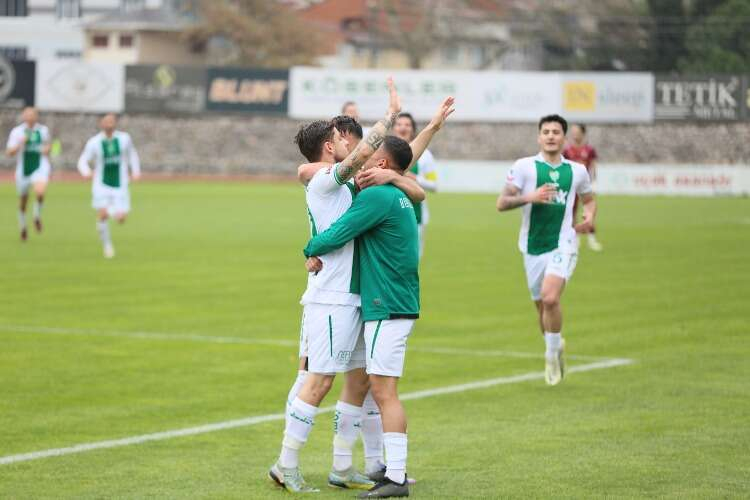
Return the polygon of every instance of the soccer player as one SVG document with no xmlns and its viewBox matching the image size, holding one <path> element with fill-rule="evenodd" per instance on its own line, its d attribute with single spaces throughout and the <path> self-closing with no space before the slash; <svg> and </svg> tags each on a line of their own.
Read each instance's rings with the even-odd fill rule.
<svg viewBox="0 0 750 500">
<path fill-rule="evenodd" d="M 38 123 L 38 111 L 32 107 L 26 107 L 22 113 L 23 123 L 13 128 L 7 141 L 6 154 L 10 157 L 16 157 L 16 187 L 20 200 L 18 218 L 21 241 L 26 241 L 28 237 L 26 218 L 26 209 L 30 190 L 33 188 L 35 199 L 33 210 L 34 225 L 37 232 L 41 233 L 42 229 L 41 213 L 51 168 L 48 156 L 50 148 L 50 135 L 47 127 Z"/>
<path fill-rule="evenodd" d="M 587 142 L 586 135 L 587 132 L 585 124 L 580 123 L 571 125 L 570 135 L 573 142 L 564 149 L 563 156 L 568 159 L 583 164 L 589 173 L 592 183 L 596 181 L 597 173 L 597 166 L 598 154 L 594 147 Z M 587 236 L 588 246 L 594 251 L 601 251 L 603 248 L 601 244 L 597 239 L 595 233 L 593 226 Z M 577 214 L 578 200 L 577 198 L 574 207 L 574 218 Z"/>
<path fill-rule="evenodd" d="M 411 201 L 402 190 L 392 184 L 370 187 L 370 178 L 380 169 L 392 170 L 401 175 L 410 167 L 415 153 L 421 155 L 435 132 L 440 129 L 444 121 L 452 112 L 453 98 L 447 98 L 435 118 L 412 144 L 393 136 L 386 137 L 382 145 L 368 161 L 365 168 L 370 168 L 358 178 L 363 188 L 348 211 L 325 231 L 312 238 L 303 252 L 308 258 L 336 252 L 358 237 L 362 315 L 365 325 L 366 364 L 372 391 L 382 415 L 387 466 L 383 476 L 372 490 L 361 494 L 359 498 L 381 498 L 407 496 L 409 492 L 406 474 L 407 445 L 406 416 L 398 395 L 398 381 L 402 374 L 407 339 L 419 314 L 418 245 L 417 225 Z M 328 264 L 322 262 L 323 271 Z M 308 265 L 316 259 L 308 259 Z"/>
<path fill-rule="evenodd" d="M 415 176 L 419 184 L 425 191 L 436 192 L 438 188 L 437 177 L 437 169 L 435 159 L 431 152 L 427 149 L 417 160 L 411 168 L 409 172 Z M 412 115 L 409 113 L 402 112 L 397 119 L 393 129 L 395 135 L 409 142 L 413 140 L 416 135 L 416 123 Z M 424 248 L 425 228 L 429 221 L 429 214 L 427 202 L 414 203 L 416 217 L 419 231 L 419 253 L 421 258 L 424 252 Z"/>
<path fill-rule="evenodd" d="M 360 123 L 360 118 L 358 109 L 357 104 L 353 101 L 348 101 L 343 104 L 341 111 L 341 115 L 349 117 L 353 119 L 358 123 Z M 368 134 L 370 129 L 367 127 L 362 127 L 363 134 Z"/>
<path fill-rule="evenodd" d="M 576 266 L 578 246 L 578 233 L 589 233 L 593 227 L 596 211 L 596 203 L 592 190 L 589 175 L 583 165 L 565 159 L 562 155 L 567 129 L 567 121 L 559 115 L 548 115 L 540 119 L 538 126 L 539 131 L 537 141 L 542 151 L 538 155 L 517 160 L 509 171 L 505 187 L 497 201 L 497 208 L 500 212 L 522 207 L 522 223 L 519 238 L 519 247 L 523 255 L 529 289 L 538 311 L 540 325 L 545 339 L 545 380 L 548 385 L 559 384 L 564 376 L 561 298 L 567 282 L 571 277 Z M 573 217 L 573 207 L 576 195 L 580 196 L 583 206 L 583 221 L 576 225 Z"/>
<path fill-rule="evenodd" d="M 293 492 L 313 492 L 317 490 L 307 485 L 299 469 L 299 451 L 307 440 L 319 405 L 330 389 L 336 373 L 346 372 L 346 381 L 341 397 L 336 406 L 333 467 L 328 479 L 329 485 L 344 488 L 370 489 L 375 483 L 352 467 L 352 450 L 357 437 L 364 399 L 369 388 L 364 366 L 364 347 L 361 331 L 358 261 L 355 257 L 357 245 L 352 243 L 327 257 L 326 270 L 309 275 L 308 286 L 302 300 L 304 307 L 302 326 L 303 344 L 300 354 L 307 354 L 307 374 L 298 393 L 288 406 L 284 437 L 278 462 L 270 469 L 269 476 L 278 484 Z M 378 148 L 393 124 L 400 108 L 400 102 L 394 86 L 389 79 L 390 100 L 386 117 L 375 125 L 370 133 L 347 155 L 347 143 L 332 121 L 316 121 L 302 128 L 295 139 L 300 150 L 309 161 L 322 163 L 305 187 L 312 235 L 327 228 L 350 207 L 355 194 L 355 187 L 351 180 L 365 162 Z"/>
<path fill-rule="evenodd" d="M 139 157 L 129 134 L 116 130 L 117 118 L 114 114 L 107 114 L 100 121 L 101 132 L 88 140 L 76 166 L 85 179 L 93 177 L 92 187 L 93 199 L 92 206 L 97 212 L 97 230 L 102 244 L 105 258 L 114 258 L 115 252 L 110 235 L 109 218 L 114 217 L 120 224 L 124 223 L 130 210 L 129 179 L 128 168 L 134 180 L 140 179 L 140 164 Z M 94 165 L 93 173 L 90 165 L 91 161 Z"/>
</svg>

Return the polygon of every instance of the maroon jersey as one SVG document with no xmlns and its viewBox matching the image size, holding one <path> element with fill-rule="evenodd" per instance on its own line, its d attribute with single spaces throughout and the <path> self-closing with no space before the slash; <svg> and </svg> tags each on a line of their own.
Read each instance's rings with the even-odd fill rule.
<svg viewBox="0 0 750 500">
<path fill-rule="evenodd" d="M 571 144 L 564 149 L 563 156 L 568 159 L 582 164 L 589 170 L 592 162 L 597 159 L 597 153 L 595 149 L 588 144 L 578 146 Z"/>
</svg>

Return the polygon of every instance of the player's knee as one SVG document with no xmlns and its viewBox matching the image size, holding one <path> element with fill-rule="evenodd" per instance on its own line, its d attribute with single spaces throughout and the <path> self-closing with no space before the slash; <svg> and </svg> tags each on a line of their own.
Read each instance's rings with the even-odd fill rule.
<svg viewBox="0 0 750 500">
<path fill-rule="evenodd" d="M 559 294 L 552 292 L 542 293 L 542 303 L 544 308 L 555 308 L 559 306 L 560 302 Z"/>
<path fill-rule="evenodd" d="M 371 387 L 372 395 L 378 405 L 381 406 L 393 400 L 397 400 L 398 398 L 397 392 L 394 385 L 390 384 L 385 381 L 373 380 Z"/>
</svg>

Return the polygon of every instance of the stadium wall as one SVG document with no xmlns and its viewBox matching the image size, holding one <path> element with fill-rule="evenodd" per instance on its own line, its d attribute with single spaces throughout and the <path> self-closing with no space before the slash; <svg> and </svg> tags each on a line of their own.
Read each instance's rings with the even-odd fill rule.
<svg viewBox="0 0 750 500">
<path fill-rule="evenodd" d="M 301 121 L 280 116 L 225 114 L 212 113 L 199 115 L 173 115 L 127 114 L 121 116 L 120 127 L 131 134 L 140 153 L 145 170 L 149 172 L 200 174 L 269 174 L 292 175 L 296 166 L 303 160 L 292 140 Z M 750 165 L 750 122 L 697 124 L 656 122 L 652 124 L 614 125 L 590 125 L 589 140 L 597 148 L 602 163 L 657 165 L 665 164 L 722 165 Z M 537 152 L 535 124 L 450 123 L 436 137 L 430 149 L 438 160 L 505 162 Z M 73 170 L 86 139 L 96 133 L 98 114 L 41 112 L 41 122 L 49 126 L 53 137 L 60 140 L 61 154 L 52 160 L 55 168 Z M 18 122 L 18 110 L 0 110 L 0 131 L 5 137 Z M 0 164 L 3 169 L 12 169 L 13 160 L 3 157 Z"/>
</svg>

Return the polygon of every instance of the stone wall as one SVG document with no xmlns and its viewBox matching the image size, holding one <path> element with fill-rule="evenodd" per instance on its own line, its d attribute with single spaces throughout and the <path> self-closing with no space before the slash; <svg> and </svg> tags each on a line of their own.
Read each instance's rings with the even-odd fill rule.
<svg viewBox="0 0 750 500">
<path fill-rule="evenodd" d="M 207 114 L 196 117 L 134 114 L 121 116 L 119 128 L 130 133 L 139 152 L 145 171 L 166 173 L 291 174 L 303 159 L 292 140 L 300 122 L 282 117 Z M 650 125 L 590 125 L 589 140 L 598 149 L 602 162 L 736 164 L 750 165 L 750 124 L 692 124 L 659 123 Z M 437 158 L 468 160 L 508 160 L 536 153 L 536 128 L 534 124 L 472 124 L 450 123 L 437 136 L 430 148 Z M 73 169 L 86 139 L 97 132 L 97 116 L 88 114 L 42 113 L 41 120 L 62 143 L 62 155 L 53 162 L 56 168 Z M 1 110 L 0 115 L 0 131 L 3 143 L 18 119 L 17 111 Z M 0 162 L 0 168 L 11 168 L 13 162 L 4 156 Z"/>
</svg>

